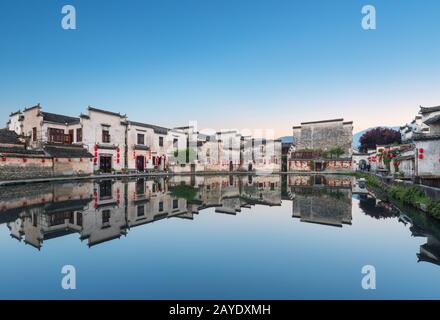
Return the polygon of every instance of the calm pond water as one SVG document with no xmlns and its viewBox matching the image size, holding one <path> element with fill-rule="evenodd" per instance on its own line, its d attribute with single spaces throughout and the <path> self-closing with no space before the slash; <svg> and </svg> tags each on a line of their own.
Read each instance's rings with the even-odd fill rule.
<svg viewBox="0 0 440 320">
<path fill-rule="evenodd" d="M 162 179 L 115 180 L 6 187 L 0 188 L 0 298 L 49 299 L 85 299 L 89 298 L 134 299 L 322 299 L 440 298 L 440 225 L 419 213 L 406 209 L 401 211 L 373 197 L 362 184 L 351 177 L 333 176 L 205 176 Z M 66 264 L 76 268 L 77 290 L 64 290 L 61 285 L 64 275 L 60 272 Z M 364 290 L 361 285 L 363 275 L 361 271 L 364 265 L 373 265 L 376 271 L 376 290 Z"/>
</svg>

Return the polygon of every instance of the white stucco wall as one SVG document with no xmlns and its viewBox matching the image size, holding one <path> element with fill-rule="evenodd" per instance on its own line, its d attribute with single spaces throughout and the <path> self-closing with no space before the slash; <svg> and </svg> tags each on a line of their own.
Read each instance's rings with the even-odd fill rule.
<svg viewBox="0 0 440 320">
<path fill-rule="evenodd" d="M 112 157 L 112 168 L 116 171 L 121 171 L 125 166 L 125 146 L 126 126 L 121 123 L 127 119 L 122 116 L 113 115 L 102 112 L 88 110 L 88 118 L 84 117 L 81 118 L 81 123 L 83 130 L 83 143 L 87 148 L 89 152 L 93 155 L 95 154 L 95 145 L 101 145 L 98 149 L 98 160 L 94 168 L 95 172 L 99 170 L 100 162 L 100 156 L 107 155 Z M 110 143 L 103 143 L 102 132 L 104 128 L 108 130 L 110 135 Z M 120 148 L 120 160 L 117 164 L 117 148 Z"/>
<path fill-rule="evenodd" d="M 440 140 L 426 140 L 424 141 L 416 141 L 415 144 L 418 151 L 416 155 L 416 167 L 418 176 L 440 176 Z M 423 149 L 423 159 L 419 159 L 418 155 L 421 154 L 420 149 Z"/>
</svg>

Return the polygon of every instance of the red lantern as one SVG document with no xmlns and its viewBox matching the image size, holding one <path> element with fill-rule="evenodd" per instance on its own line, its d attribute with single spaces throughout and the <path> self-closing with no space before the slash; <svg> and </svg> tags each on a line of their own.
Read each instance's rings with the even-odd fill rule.
<svg viewBox="0 0 440 320">
<path fill-rule="evenodd" d="M 419 150 L 419 153 L 423 153 L 422 154 L 424 153 L 424 149 L 423 148 L 419 148 L 418 152 Z"/>
</svg>

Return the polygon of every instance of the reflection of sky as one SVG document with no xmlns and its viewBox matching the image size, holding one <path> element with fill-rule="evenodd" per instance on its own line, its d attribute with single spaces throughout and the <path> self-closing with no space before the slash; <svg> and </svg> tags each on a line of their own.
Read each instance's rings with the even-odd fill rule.
<svg viewBox="0 0 440 320">
<path fill-rule="evenodd" d="M 417 262 L 416 254 L 426 238 L 411 238 L 410 230 L 395 219 L 374 220 L 358 210 L 358 200 L 353 199 L 353 224 L 339 228 L 301 222 L 291 217 L 292 211 L 291 203 L 285 200 L 281 207 L 256 206 L 251 209 L 245 209 L 236 216 L 214 213 L 214 209 L 203 210 L 193 221 L 173 218 L 130 229 L 128 236 L 89 249 L 85 243 L 80 243 L 76 234 L 44 242 L 43 250 L 39 252 L 33 248 L 10 238 L 8 230 L 4 226 L 0 233 L 0 247 L 2 258 L 0 269 L 0 298 L 122 298 L 231 299 L 352 298 L 439 298 L 440 270 L 437 265 Z M 61 266 L 71 264 L 77 267 L 78 290 L 74 291 L 62 291 L 61 286 Z M 375 265 L 377 273 L 377 291 L 364 291 L 361 287 L 361 267 L 367 264 Z"/>
</svg>

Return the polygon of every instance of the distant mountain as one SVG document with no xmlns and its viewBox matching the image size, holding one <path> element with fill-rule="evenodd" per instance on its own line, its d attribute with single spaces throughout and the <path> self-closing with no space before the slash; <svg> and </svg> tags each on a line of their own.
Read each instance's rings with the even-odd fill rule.
<svg viewBox="0 0 440 320">
<path fill-rule="evenodd" d="M 363 134 L 368 131 L 377 127 L 371 127 L 373 128 L 369 128 L 356 133 L 353 136 L 352 145 L 353 149 L 358 150 L 360 146 L 360 139 Z M 382 126 L 380 127 L 392 129 L 398 131 L 400 130 L 400 127 L 392 127 L 386 126 Z"/>
</svg>

